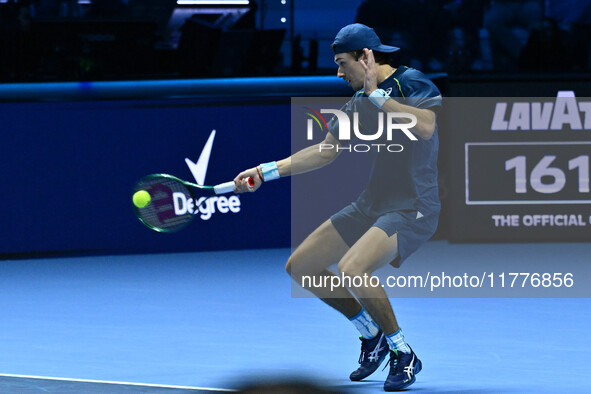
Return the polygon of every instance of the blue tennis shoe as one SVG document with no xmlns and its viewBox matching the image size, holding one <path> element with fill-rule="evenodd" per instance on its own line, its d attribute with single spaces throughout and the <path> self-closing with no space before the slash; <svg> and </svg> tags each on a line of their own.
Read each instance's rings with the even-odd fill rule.
<svg viewBox="0 0 591 394">
<path fill-rule="evenodd" d="M 376 371 L 385 358 L 389 350 L 389 347 L 387 343 L 386 338 L 382 331 L 379 331 L 375 338 L 367 339 L 360 337 L 361 341 L 361 353 L 358 361 L 360 365 L 358 369 L 351 373 L 350 380 L 357 381 L 364 379 Z"/>
<path fill-rule="evenodd" d="M 390 351 L 390 359 L 388 363 L 390 364 L 390 370 L 384 385 L 384 391 L 397 391 L 405 389 L 416 381 L 416 374 L 420 372 L 422 368 L 422 364 L 412 349 L 410 354 L 399 351 Z"/>
</svg>

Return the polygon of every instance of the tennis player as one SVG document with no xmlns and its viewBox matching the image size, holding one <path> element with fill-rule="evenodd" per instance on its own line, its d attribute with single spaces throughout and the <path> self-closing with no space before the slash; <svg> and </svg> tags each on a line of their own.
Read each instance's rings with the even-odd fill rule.
<svg viewBox="0 0 591 394">
<path fill-rule="evenodd" d="M 418 141 L 411 141 L 401 133 L 401 139 L 405 139 L 403 152 L 393 153 L 384 149 L 370 153 L 371 169 L 367 187 L 354 202 L 335 214 L 311 233 L 293 253 L 286 265 L 287 272 L 301 285 L 303 275 L 324 277 L 336 275 L 327 268 L 336 262 L 339 276 L 346 275 L 350 277 L 369 275 L 380 267 L 391 264 L 397 267 L 433 235 L 437 226 L 440 209 L 437 181 L 437 166 L 438 142 L 436 114 L 441 105 L 441 96 L 434 84 L 419 71 L 403 66 L 395 68 L 388 64 L 389 55 L 400 48 L 382 44 L 373 29 L 361 24 L 352 24 L 341 29 L 333 42 L 334 60 L 338 67 L 337 76 L 347 82 L 356 93 L 342 109 L 349 115 L 363 106 L 371 106 L 375 112 L 379 111 L 412 114 L 417 118 L 416 126 L 410 130 Z M 361 352 L 358 369 L 351 373 L 350 379 L 354 381 L 362 380 L 372 374 L 390 353 L 390 370 L 384 386 L 385 391 L 402 390 L 415 382 L 415 376 L 422 368 L 421 362 L 405 340 L 385 291 L 382 287 L 347 287 L 333 288 L 307 288 L 315 295 L 349 319 L 361 334 Z M 335 149 L 319 149 L 319 145 L 313 145 L 277 162 L 264 163 L 242 172 L 235 178 L 236 192 L 255 191 L 265 182 L 318 169 L 332 162 L 342 151 L 335 148 L 346 146 L 351 142 L 338 140 L 338 120 L 335 116 L 329 123 L 324 147 L 332 145 Z M 246 181 L 249 176 L 255 180 L 255 187 L 249 188 Z M 369 135 L 375 133 L 375 129 L 366 124 Z M 361 129 L 365 122 L 359 121 Z"/>
</svg>

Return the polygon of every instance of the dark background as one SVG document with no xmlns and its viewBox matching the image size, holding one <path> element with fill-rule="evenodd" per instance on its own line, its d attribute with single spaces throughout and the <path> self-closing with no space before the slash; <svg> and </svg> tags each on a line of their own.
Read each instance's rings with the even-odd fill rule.
<svg viewBox="0 0 591 394">
<path fill-rule="evenodd" d="M 201 5 L 193 5 L 173 0 L 6 0 L 0 3 L 0 81 L 36 81 L 205 78 L 216 76 L 234 77 L 240 75 L 335 75 L 330 45 L 339 29 L 348 23 L 359 22 L 374 27 L 384 43 L 394 44 L 402 48 L 393 61 L 426 71 L 452 74 L 583 73 L 589 72 L 591 7 L 590 0 L 244 0 L 238 5 L 225 5 L 223 0 Z"/>
</svg>

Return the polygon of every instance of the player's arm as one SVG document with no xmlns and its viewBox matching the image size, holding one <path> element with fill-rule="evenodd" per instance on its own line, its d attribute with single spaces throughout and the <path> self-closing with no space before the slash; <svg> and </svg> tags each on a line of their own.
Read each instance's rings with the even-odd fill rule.
<svg viewBox="0 0 591 394">
<path fill-rule="evenodd" d="M 295 175 L 305 173 L 322 167 L 332 162 L 337 157 L 339 153 L 337 149 L 339 143 L 331 133 L 327 133 L 326 138 L 321 143 L 307 147 L 299 151 L 287 158 L 277 162 L 278 171 L 281 177 Z"/>
<path fill-rule="evenodd" d="M 388 98 L 382 107 L 383 112 L 400 112 L 412 114 L 417 118 L 417 125 L 410 130 L 411 132 L 424 139 L 430 139 L 435 131 L 436 125 L 436 116 L 435 112 L 429 109 L 423 109 L 403 104 L 392 98 Z M 368 96 L 372 93 L 368 91 Z"/>
<path fill-rule="evenodd" d="M 436 127 L 436 115 L 432 110 L 419 108 L 400 103 L 394 99 L 386 97 L 381 107 L 384 112 L 401 112 L 413 114 L 417 120 L 416 126 L 411 129 L 411 132 L 424 139 L 430 139 L 434 132 Z M 373 53 L 370 49 L 364 48 L 364 57 L 360 63 L 365 71 L 364 91 L 367 96 L 371 96 L 377 88 L 377 74 L 378 70 Z"/>
<path fill-rule="evenodd" d="M 239 193 L 249 191 L 255 191 L 264 182 L 282 177 L 305 173 L 322 167 L 330 163 L 337 157 L 340 152 L 338 150 L 339 142 L 331 133 L 327 133 L 326 138 L 320 143 L 305 148 L 284 159 L 275 162 L 262 164 L 239 173 L 234 180 L 236 187 L 235 192 Z M 247 181 L 250 176 L 255 182 L 254 187 L 249 187 Z"/>
</svg>

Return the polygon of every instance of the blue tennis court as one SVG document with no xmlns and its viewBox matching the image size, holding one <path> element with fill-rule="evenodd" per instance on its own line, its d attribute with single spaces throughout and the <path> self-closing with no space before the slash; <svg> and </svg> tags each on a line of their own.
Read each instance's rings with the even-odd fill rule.
<svg viewBox="0 0 591 394">
<path fill-rule="evenodd" d="M 349 382 L 348 375 L 357 365 L 359 346 L 356 329 L 341 316 L 313 298 L 292 298 L 290 280 L 283 270 L 289 249 L 38 259 L 0 262 L 0 314 L 0 393 L 127 393 L 212 392 L 237 389 L 248 383 L 304 379 L 339 392 L 381 392 L 387 370 L 377 372 L 364 382 Z M 403 298 L 392 301 L 407 338 L 425 365 L 410 390 L 421 392 L 547 392 L 587 392 L 591 374 L 591 342 L 588 335 L 591 318 L 590 299 L 428 298 Z M 429 259 L 448 264 L 479 251 L 478 261 L 494 265 L 499 244 L 459 245 L 433 240 L 406 263 L 415 264 Z M 591 254 L 591 244 L 512 244 L 509 251 L 523 250 L 534 261 L 551 249 L 566 256 L 573 247 L 582 262 Z"/>
</svg>

